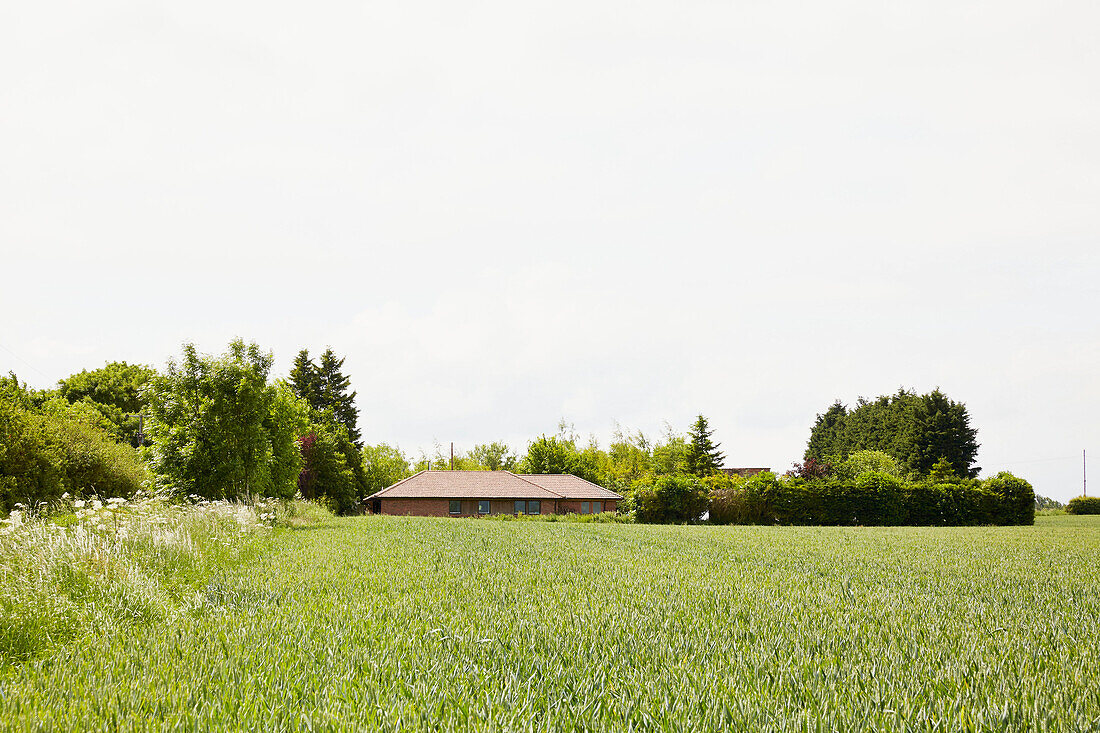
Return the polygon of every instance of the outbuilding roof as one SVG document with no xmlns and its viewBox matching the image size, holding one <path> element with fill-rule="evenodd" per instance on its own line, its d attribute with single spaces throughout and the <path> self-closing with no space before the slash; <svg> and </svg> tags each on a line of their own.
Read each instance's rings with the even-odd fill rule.
<svg viewBox="0 0 1100 733">
<path fill-rule="evenodd" d="M 541 499 L 622 499 L 620 495 L 569 474 L 517 474 L 507 471 L 464 471 L 428 470 L 417 473 L 368 497 L 374 499 L 392 498 Z"/>
</svg>

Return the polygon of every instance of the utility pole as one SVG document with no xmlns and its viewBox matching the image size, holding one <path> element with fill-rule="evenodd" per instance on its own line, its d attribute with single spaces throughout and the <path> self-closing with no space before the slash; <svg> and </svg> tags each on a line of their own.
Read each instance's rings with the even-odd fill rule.
<svg viewBox="0 0 1100 733">
<path fill-rule="evenodd" d="M 450 444 L 450 470 L 453 471 L 454 469 L 454 446 L 452 441 Z"/>
<path fill-rule="evenodd" d="M 1082 495 L 1087 497 L 1087 475 L 1086 456 L 1086 452 L 1083 448 L 1082 455 L 1082 471 L 1083 491 Z"/>
</svg>

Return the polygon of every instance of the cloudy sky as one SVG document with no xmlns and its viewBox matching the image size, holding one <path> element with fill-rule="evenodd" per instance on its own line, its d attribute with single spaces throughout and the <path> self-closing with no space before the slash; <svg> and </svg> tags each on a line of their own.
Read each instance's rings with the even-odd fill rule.
<svg viewBox="0 0 1100 733">
<path fill-rule="evenodd" d="M 273 350 L 281 374 L 301 347 L 346 354 L 367 440 L 395 442 L 407 450 L 504 439 L 519 447 L 564 419 L 604 439 L 616 424 L 657 434 L 665 421 L 682 430 L 698 411 L 709 415 L 732 465 L 787 466 L 802 453 L 813 418 L 834 400 L 938 386 L 970 408 L 986 471 L 1009 469 L 1031 479 L 1040 493 L 1064 499 L 1080 493 L 1082 449 L 1092 449 L 1100 494 L 1100 43 L 1100 5 L 1091 1 L 971 2 L 506 2 L 84 2 L 8 3 L 0 16 L 0 362 L 37 386 L 116 358 L 161 366 L 187 339 L 212 352 L 237 335 Z"/>
</svg>

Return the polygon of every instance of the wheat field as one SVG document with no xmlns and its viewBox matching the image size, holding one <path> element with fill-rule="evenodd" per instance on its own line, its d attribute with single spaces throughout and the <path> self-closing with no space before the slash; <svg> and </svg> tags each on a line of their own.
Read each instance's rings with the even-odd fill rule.
<svg viewBox="0 0 1100 733">
<path fill-rule="evenodd" d="M 249 552 L 219 553 L 206 576 L 193 569 L 177 604 L 165 599 L 147 619 L 96 625 L 94 613 L 57 643 L 8 664 L 0 677 L 0 719 L 5 730 L 782 730 L 909 731 L 1100 730 L 1100 517 L 1042 516 L 1032 528 L 854 528 L 659 526 L 373 517 L 329 518 L 300 528 L 277 528 L 249 537 Z"/>
</svg>

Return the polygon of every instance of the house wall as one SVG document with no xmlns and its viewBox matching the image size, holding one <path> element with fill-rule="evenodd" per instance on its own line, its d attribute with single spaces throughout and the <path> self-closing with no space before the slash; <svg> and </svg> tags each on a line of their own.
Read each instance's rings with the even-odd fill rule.
<svg viewBox="0 0 1100 733">
<path fill-rule="evenodd" d="M 478 500 L 462 499 L 462 512 L 458 515 L 452 515 L 449 510 L 449 499 L 409 498 L 382 498 L 381 503 L 381 514 L 390 515 L 430 516 L 447 517 L 457 516 L 462 517 L 477 516 Z M 514 514 L 514 499 L 490 499 L 490 509 L 492 514 Z M 542 499 L 540 509 L 540 514 L 550 514 L 555 512 L 555 501 Z M 578 502 L 576 511 L 580 511 Z"/>
<path fill-rule="evenodd" d="M 581 513 L 581 506 L 582 500 L 558 500 L 558 513 Z M 617 506 L 618 500 L 603 500 L 603 512 L 615 511 Z"/>
</svg>

